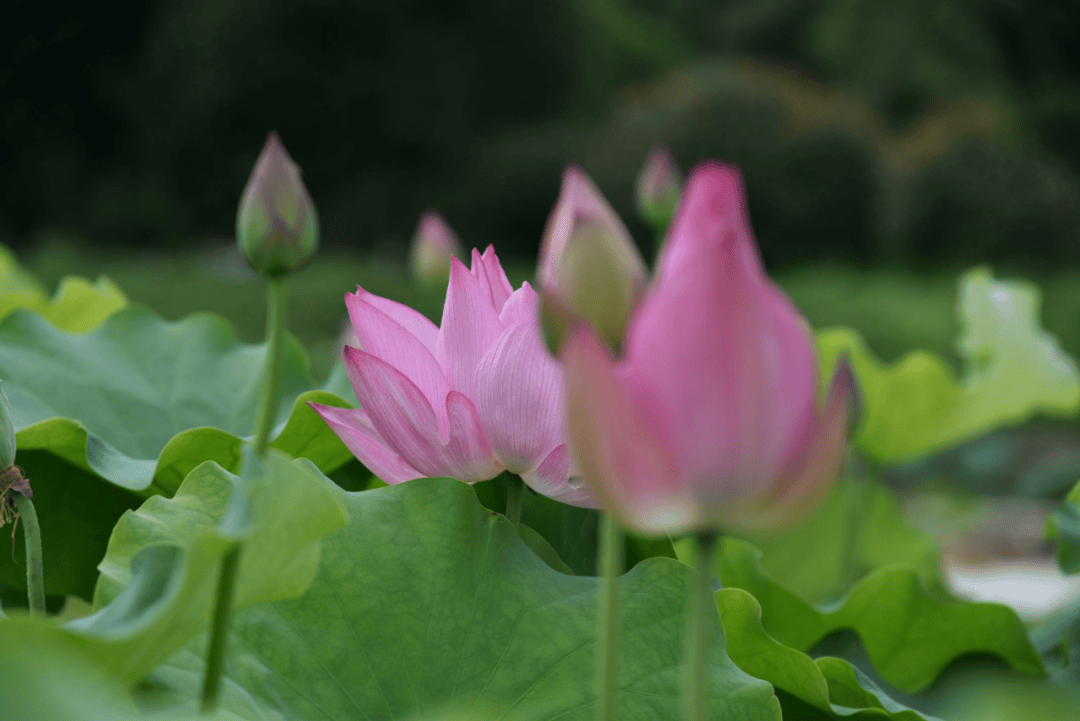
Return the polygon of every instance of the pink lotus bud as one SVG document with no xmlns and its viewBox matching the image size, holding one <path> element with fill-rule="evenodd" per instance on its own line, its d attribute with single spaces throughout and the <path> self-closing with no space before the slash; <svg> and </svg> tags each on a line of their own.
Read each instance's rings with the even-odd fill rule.
<svg viewBox="0 0 1080 721">
<path fill-rule="evenodd" d="M 818 371 L 810 327 L 789 298 L 765 276 L 748 222 L 741 177 L 732 167 L 706 163 L 693 173 L 659 259 L 655 284 L 642 300 L 629 325 L 621 360 L 615 362 L 607 348 L 584 326 L 575 327 L 563 350 L 571 442 L 587 483 L 599 501 L 626 526 L 646 534 L 681 533 L 708 530 L 769 530 L 809 510 L 831 487 L 846 448 L 848 424 L 856 394 L 854 375 L 845 359 L 839 363 L 822 408 L 817 403 Z"/>
<path fill-rule="evenodd" d="M 673 158 L 664 146 L 657 146 L 650 153 L 638 176 L 636 186 L 636 199 L 640 215 L 661 234 L 666 230 L 675 212 L 682 190 L 682 179 L 681 174 Z"/>
<path fill-rule="evenodd" d="M 237 238 L 239 246 L 254 269 L 265 276 L 274 277 L 297 271 L 309 262 L 317 249 L 319 232 L 317 215 L 312 201 L 300 177 L 299 169 L 293 162 L 276 134 L 271 131 L 243 193 L 237 216 Z"/>
<path fill-rule="evenodd" d="M 362 408 L 347 409 L 311 404 L 360 461 L 381 479 L 392 484 L 422 477 L 450 476 L 471 483 L 490 479 L 509 469 L 537 492 L 573 505 L 595 507 L 595 503 L 579 481 L 566 444 L 563 378 L 559 363 L 546 351 L 539 324 L 539 297 L 527 282 L 514 291 L 491 247 L 482 255 L 473 250 L 471 270 L 453 257 L 441 328 L 408 307 L 360 289 L 345 297 L 358 346 L 345 345 L 343 355 L 346 370 Z"/>
<path fill-rule="evenodd" d="M 461 245 L 456 235 L 440 214 L 430 209 L 422 215 L 415 233 L 410 251 L 409 266 L 411 275 L 422 282 L 432 284 L 446 283 L 450 273 L 451 257 L 462 257 Z"/>
<path fill-rule="evenodd" d="M 549 218 L 542 245 L 537 279 L 543 295 L 545 326 L 556 349 L 572 318 L 579 318 L 590 322 L 605 340 L 615 346 L 621 340 L 627 321 L 644 289 L 648 269 L 624 225 L 587 175 L 574 165 L 565 170 L 558 201 Z"/>
</svg>

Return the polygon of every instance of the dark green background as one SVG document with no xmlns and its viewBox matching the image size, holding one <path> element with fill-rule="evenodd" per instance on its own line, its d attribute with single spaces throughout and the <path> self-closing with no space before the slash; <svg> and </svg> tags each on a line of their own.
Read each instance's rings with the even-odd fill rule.
<svg viewBox="0 0 1080 721">
<path fill-rule="evenodd" d="M 1080 56 L 1067 42 L 1080 21 L 1080 4 L 995 0 L 495 0 L 451 1 L 167 0 L 110 2 L 107 13 L 92 3 L 9 2 L 0 31 L 0 129 L 0 242 L 26 249 L 48 231 L 64 231 L 95 247 L 184 248 L 231 236 L 238 196 L 268 130 L 276 129 L 299 164 L 322 215 L 325 244 L 401 257 L 419 213 L 431 205 L 442 210 L 470 246 L 495 242 L 503 255 L 531 261 L 564 164 L 577 160 L 595 177 L 645 248 L 652 242 L 631 211 L 631 183 L 649 145 L 666 140 L 685 170 L 705 156 L 736 161 L 746 169 L 753 222 L 772 269 L 825 257 L 875 264 L 1000 261 L 1046 270 L 1078 259 L 1080 217 Z M 768 64 L 767 74 L 745 71 L 747 58 Z"/>
</svg>

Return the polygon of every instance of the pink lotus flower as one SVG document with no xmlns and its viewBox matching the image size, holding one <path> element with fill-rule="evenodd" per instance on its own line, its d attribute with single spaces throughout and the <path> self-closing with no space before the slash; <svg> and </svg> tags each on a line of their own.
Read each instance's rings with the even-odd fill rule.
<svg viewBox="0 0 1080 721">
<path fill-rule="evenodd" d="M 558 200 L 549 218 L 543 238 L 537 279 L 543 296 L 546 326 L 556 337 L 555 347 L 574 316 L 588 320 L 610 344 L 616 344 L 622 338 L 626 323 L 644 288 L 647 272 L 645 263 L 622 222 L 587 175 L 577 166 L 569 166 L 564 173 Z"/>
<path fill-rule="evenodd" d="M 536 492 L 573 505 L 595 507 L 588 491 L 577 482 L 566 440 L 563 379 L 559 362 L 547 353 L 538 322 L 539 297 L 527 282 L 514 292 L 491 246 L 482 256 L 474 249 L 471 270 L 453 257 L 441 328 L 408 307 L 360 289 L 344 297 L 360 348 L 345 346 L 342 357 L 362 409 L 344 409 L 311 404 L 360 461 L 385 482 L 393 484 L 417 478 L 448 476 L 472 483 L 492 479 L 506 469 L 517 474 Z"/>
<path fill-rule="evenodd" d="M 823 408 L 816 407 L 818 374 L 810 327 L 794 305 L 764 274 L 747 219 L 741 177 L 735 168 L 706 163 L 693 173 L 659 259 L 655 282 L 631 320 L 619 362 L 584 326 L 576 327 L 563 349 L 570 437 L 587 484 L 605 508 L 626 526 L 647 534 L 680 533 L 708 530 L 768 530 L 811 508 L 831 487 L 844 453 L 856 391 L 850 367 L 843 361 L 833 376 Z"/>
<path fill-rule="evenodd" d="M 426 283 L 445 283 L 451 267 L 451 257 L 462 257 L 462 249 L 457 236 L 440 214 L 430 209 L 422 215 L 415 232 L 410 251 L 409 266 L 412 276 Z"/>
</svg>

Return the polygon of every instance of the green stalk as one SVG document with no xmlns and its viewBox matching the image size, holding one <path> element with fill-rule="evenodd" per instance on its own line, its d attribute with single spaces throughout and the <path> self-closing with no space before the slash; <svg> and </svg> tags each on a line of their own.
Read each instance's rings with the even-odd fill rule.
<svg viewBox="0 0 1080 721">
<path fill-rule="evenodd" d="M 205 714 L 211 713 L 216 709 L 220 699 L 227 641 L 228 626 L 231 614 L 240 555 L 242 544 L 237 543 L 223 556 L 217 590 L 210 644 L 208 652 L 201 702 L 201 711 Z"/>
<path fill-rule="evenodd" d="M 268 279 L 267 346 L 264 393 L 260 407 L 260 415 L 256 429 L 254 448 L 256 455 L 261 458 L 265 455 L 276 414 L 282 374 L 282 351 L 286 322 L 286 294 L 285 277 Z"/>
<path fill-rule="evenodd" d="M 26 552 L 28 600 L 30 613 L 34 616 L 46 616 L 46 610 L 43 571 L 43 559 L 39 521 L 32 500 L 18 491 L 13 491 L 12 495 L 21 520 L 23 524 Z"/>
<path fill-rule="evenodd" d="M 277 408 L 282 374 L 282 352 L 286 321 L 286 290 L 284 277 L 267 279 L 267 349 L 263 398 L 260 407 L 253 447 L 257 458 L 265 457 Z M 201 700 L 201 711 L 205 714 L 213 713 L 219 703 L 227 642 L 227 635 L 232 609 L 242 544 L 238 542 L 223 557 L 220 572 Z"/>
<path fill-rule="evenodd" d="M 506 503 L 506 516 L 516 527 L 520 525 L 520 521 L 525 492 L 525 484 L 520 478 L 511 474 L 507 474 L 508 479 Z"/>
<path fill-rule="evenodd" d="M 688 619 L 687 652 L 688 677 L 687 694 L 687 721 L 709 721 L 710 676 L 708 663 L 710 640 L 709 626 L 714 622 L 717 612 L 712 583 L 712 561 L 720 539 L 719 533 L 701 533 L 697 539 L 697 555 L 691 592 L 690 614 Z"/>
<path fill-rule="evenodd" d="M 623 533 L 612 517 L 606 513 L 601 513 L 598 556 L 598 563 L 603 581 L 603 599 L 600 611 L 599 628 L 599 702 L 597 718 L 601 721 L 615 721 L 618 709 L 618 650 L 621 625 L 621 610 L 619 581 L 624 565 L 624 546 Z"/>
</svg>

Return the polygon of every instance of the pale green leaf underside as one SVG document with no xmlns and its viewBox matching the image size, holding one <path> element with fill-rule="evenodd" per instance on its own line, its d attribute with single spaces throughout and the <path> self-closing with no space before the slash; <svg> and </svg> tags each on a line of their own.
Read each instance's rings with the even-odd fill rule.
<svg viewBox="0 0 1080 721">
<path fill-rule="evenodd" d="M 853 584 L 875 569 L 899 564 L 911 567 L 927 586 L 940 586 L 940 567 L 936 545 L 933 539 L 912 529 L 907 522 L 898 501 L 887 487 L 868 478 L 856 478 L 845 476 L 815 511 L 806 519 L 782 534 L 749 539 L 763 551 L 762 568 L 771 578 L 783 579 L 784 586 L 811 604 L 824 603 L 842 598 Z"/>
<path fill-rule="evenodd" d="M 830 633 L 842 630 L 853 630 L 860 638 L 868 656 L 880 676 L 901 691 L 916 692 L 926 688 L 953 659 L 969 653 L 987 653 L 998 657 L 1020 672 L 1044 674 L 1043 662 L 1031 643 L 1024 626 L 1013 610 L 1003 605 L 940 600 L 926 591 L 914 569 L 899 566 L 879 568 L 860 580 L 841 601 L 825 606 L 813 606 L 763 572 L 759 550 L 747 542 L 726 537 L 717 561 L 717 572 L 724 586 L 745 589 L 761 604 L 763 626 L 769 635 L 791 648 L 805 652 Z M 689 554 L 686 542 L 675 543 L 681 558 Z"/>
<path fill-rule="evenodd" d="M 892 365 L 883 365 L 868 349 L 859 335 L 848 329 L 823 330 L 816 334 L 824 379 L 829 377 L 841 352 L 850 355 L 865 402 L 863 418 L 855 442 L 860 450 L 880 463 L 896 463 L 931 454 L 943 448 L 977 436 L 999 425 L 1022 422 L 1037 412 L 1072 416 L 1080 406 L 1080 376 L 1075 363 L 1038 323 L 1039 292 L 1027 282 L 994 280 L 987 268 L 976 268 L 961 277 L 958 316 L 963 330 L 958 345 L 965 364 L 965 374 L 958 380 L 944 360 L 931 353 L 916 350 Z"/>
<path fill-rule="evenodd" d="M 7 248 L 0 246 L 0 321 L 16 309 L 25 309 L 36 312 L 61 329 L 76 333 L 86 332 L 100 325 L 109 315 L 127 305 L 127 298 L 119 288 L 108 279 L 103 277 L 93 282 L 77 277 L 67 277 L 62 279 L 54 295 L 50 298 L 42 284 L 31 274 L 21 267 Z"/>
<path fill-rule="evenodd" d="M 895 719 L 899 721 L 922 721 L 932 718 L 901 705 L 875 686 L 844 660 L 828 657 L 814 659 L 773 639 L 761 624 L 761 608 L 755 598 L 743 589 L 724 588 L 716 592 L 716 599 L 727 635 L 729 656 L 747 673 L 770 682 L 777 688 L 836 718 Z"/>
</svg>

